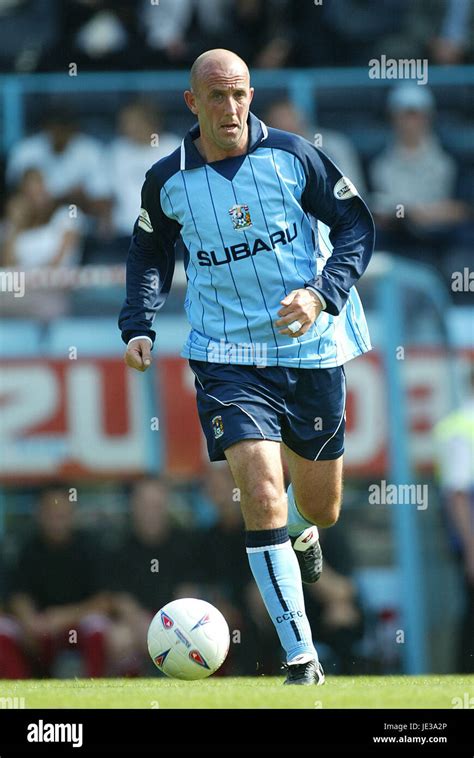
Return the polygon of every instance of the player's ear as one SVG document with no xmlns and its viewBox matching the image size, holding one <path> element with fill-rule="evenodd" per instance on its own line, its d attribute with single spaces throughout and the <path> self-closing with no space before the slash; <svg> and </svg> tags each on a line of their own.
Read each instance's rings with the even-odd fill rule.
<svg viewBox="0 0 474 758">
<path fill-rule="evenodd" d="M 184 99 L 186 104 L 193 114 L 197 115 L 198 110 L 196 104 L 196 98 L 194 93 L 190 90 L 186 90 L 184 93 Z"/>
<path fill-rule="evenodd" d="M 254 94 L 254 89 L 255 88 L 251 87 L 249 89 L 249 105 L 252 102 Z"/>
</svg>

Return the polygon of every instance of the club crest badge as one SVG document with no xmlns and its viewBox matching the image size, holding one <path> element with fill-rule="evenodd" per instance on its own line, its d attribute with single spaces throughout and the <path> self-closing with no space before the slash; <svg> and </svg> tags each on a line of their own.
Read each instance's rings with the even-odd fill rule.
<svg viewBox="0 0 474 758">
<path fill-rule="evenodd" d="M 252 226 L 252 223 L 248 205 L 233 205 L 229 210 L 229 214 L 231 218 L 234 229 L 239 231 L 248 228 Z"/>
<path fill-rule="evenodd" d="M 215 439 L 220 438 L 224 433 L 224 428 L 222 418 L 223 417 L 219 415 L 212 418 L 211 422 Z"/>
</svg>

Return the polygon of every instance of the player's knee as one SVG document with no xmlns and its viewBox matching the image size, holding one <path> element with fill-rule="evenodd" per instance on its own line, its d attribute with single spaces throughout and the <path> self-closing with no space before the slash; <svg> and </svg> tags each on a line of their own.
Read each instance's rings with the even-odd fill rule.
<svg viewBox="0 0 474 758">
<path fill-rule="evenodd" d="M 323 528 L 327 528 L 333 526 L 337 521 L 339 517 L 340 513 L 340 505 L 335 505 L 332 507 L 327 509 L 320 515 L 316 521 L 317 525 L 321 526 Z"/>
<path fill-rule="evenodd" d="M 271 511 L 281 503 L 282 494 L 274 483 L 270 480 L 265 480 L 255 485 L 250 492 L 247 493 L 247 501 L 251 503 L 255 508 L 261 511 Z"/>
<path fill-rule="evenodd" d="M 327 527 L 333 526 L 338 520 L 340 514 L 342 502 L 342 496 L 340 492 L 336 491 L 330 496 L 325 504 L 322 516 L 324 523 L 320 526 Z"/>
<path fill-rule="evenodd" d="M 245 510 L 252 520 L 257 519 L 262 528 L 267 528 L 268 524 L 271 523 L 278 514 L 284 510 L 284 494 L 272 480 L 265 480 L 256 483 L 253 487 L 243 494 L 243 498 L 245 505 Z"/>
<path fill-rule="evenodd" d="M 328 493 L 323 499 L 313 500 L 307 503 L 307 508 L 301 508 L 302 511 L 306 518 L 321 527 L 326 528 L 333 526 L 337 521 L 339 517 L 341 508 L 341 497 L 339 493 Z"/>
</svg>

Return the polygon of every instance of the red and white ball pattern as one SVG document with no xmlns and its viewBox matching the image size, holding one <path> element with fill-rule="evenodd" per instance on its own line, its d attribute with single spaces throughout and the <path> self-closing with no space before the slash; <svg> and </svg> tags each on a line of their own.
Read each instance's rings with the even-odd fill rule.
<svg viewBox="0 0 474 758">
<path fill-rule="evenodd" d="M 223 615 L 208 602 L 193 598 L 183 598 L 171 602 L 160 609 L 151 622 L 148 633 L 148 647 L 149 653 L 156 666 L 167 676 L 184 680 L 197 680 L 210 676 L 222 665 L 228 653 L 230 642 L 230 635 L 228 625 Z"/>
</svg>

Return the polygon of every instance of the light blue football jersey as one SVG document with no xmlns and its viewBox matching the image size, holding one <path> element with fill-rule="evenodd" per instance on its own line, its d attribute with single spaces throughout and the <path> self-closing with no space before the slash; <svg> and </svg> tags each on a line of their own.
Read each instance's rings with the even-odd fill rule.
<svg viewBox="0 0 474 758">
<path fill-rule="evenodd" d="M 335 367 L 371 349 L 363 308 L 354 284 L 367 266 L 374 247 L 374 229 L 370 213 L 352 185 L 324 153 L 299 136 L 268 128 L 251 113 L 249 117 L 249 149 L 245 155 L 207 164 L 193 143 L 199 133 L 197 125 L 189 132 L 179 149 L 153 166 L 147 174 L 142 194 L 142 208 L 136 223 L 127 264 L 127 297 L 119 321 L 124 340 L 141 335 L 155 336 L 152 326 L 155 313 L 164 303 L 173 277 L 176 241 L 183 245 L 187 285 L 185 308 L 191 328 L 181 355 L 194 360 L 303 368 Z M 307 333 L 297 338 L 281 335 L 275 325 L 283 298 L 294 289 L 311 287 L 321 295 L 327 306 Z"/>
</svg>

